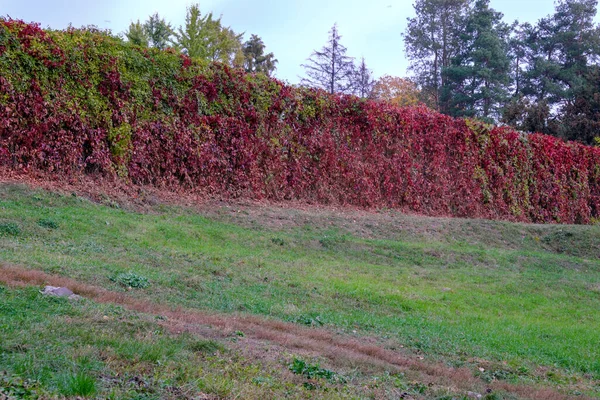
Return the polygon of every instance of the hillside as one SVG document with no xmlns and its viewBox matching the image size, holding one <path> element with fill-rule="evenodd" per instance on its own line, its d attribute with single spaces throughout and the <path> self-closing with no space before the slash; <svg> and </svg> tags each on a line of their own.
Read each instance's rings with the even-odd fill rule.
<svg viewBox="0 0 600 400">
<path fill-rule="evenodd" d="M 347 205 L 368 208 L 390 208 L 436 216 L 453 216 L 535 222 L 590 223 L 600 218 L 600 150 L 546 136 L 522 134 L 506 128 L 490 127 L 474 121 L 449 118 L 423 107 L 401 109 L 385 103 L 362 100 L 351 96 L 332 96 L 320 91 L 292 87 L 261 75 L 248 75 L 220 64 L 205 64 L 173 52 L 135 47 L 105 33 L 92 30 L 44 31 L 36 25 L 8 19 L 0 22 L 0 164 L 6 172 L 45 174 L 46 178 L 63 182 L 80 175 L 110 178 L 137 185 L 150 185 L 220 198 L 266 199 L 328 205 Z"/>
<path fill-rule="evenodd" d="M 152 202 L 142 212 L 106 197 L 103 205 L 89 200 L 81 193 L 50 192 L 7 183 L 0 186 L 0 392 L 23 398 L 52 398 L 59 395 L 107 398 L 292 398 L 463 399 L 478 393 L 488 399 L 535 399 L 600 398 L 600 315 L 600 226 L 536 225 L 412 216 L 389 211 L 379 213 L 314 207 L 304 209 L 214 202 L 191 208 Z M 67 286 L 84 298 L 78 301 L 46 297 L 38 292 L 44 285 Z"/>
</svg>

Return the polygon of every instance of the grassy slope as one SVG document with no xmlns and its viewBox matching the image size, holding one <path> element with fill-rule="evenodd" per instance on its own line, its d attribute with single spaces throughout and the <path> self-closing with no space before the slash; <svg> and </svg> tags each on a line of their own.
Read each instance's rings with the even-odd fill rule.
<svg viewBox="0 0 600 400">
<path fill-rule="evenodd" d="M 522 383 L 536 381 L 600 396 L 600 313 L 600 227 L 515 225 L 501 222 L 455 220 L 461 229 L 452 229 L 453 221 L 422 218 L 421 224 L 447 226 L 446 234 L 429 235 L 427 229 L 413 234 L 379 224 L 363 236 L 345 231 L 343 225 L 319 215 L 296 227 L 268 228 L 262 223 L 233 223 L 226 218 L 204 217 L 187 209 L 158 207 L 155 213 L 143 214 L 95 204 L 79 197 L 63 196 L 6 185 L 0 188 L 0 237 L 0 260 L 74 278 L 114 290 L 124 290 L 109 277 L 128 270 L 150 279 L 150 286 L 131 294 L 169 304 L 207 310 L 253 313 L 302 324 L 319 325 L 357 335 L 366 335 L 387 340 L 428 358 L 471 368 L 485 379 L 505 379 Z M 46 333 L 48 315 L 62 319 L 72 315 L 82 336 L 96 336 L 84 333 L 86 316 L 108 313 L 99 304 L 70 305 L 60 301 L 58 309 L 48 300 L 40 300 L 33 290 L 2 289 L 0 296 L 0 323 L 9 330 L 0 330 L 0 343 L 19 344 L 18 326 Z M 72 349 L 55 362 L 48 359 L 46 349 L 35 343 L 37 368 L 22 366 L 32 360 L 30 354 L 4 349 L 0 358 L 0 369 L 40 380 L 47 391 L 69 391 L 59 376 L 43 377 L 50 364 L 67 376 L 83 357 L 95 378 L 106 365 L 97 355 L 87 357 L 84 350 L 75 350 L 62 333 L 53 337 L 48 345 Z M 160 345 L 164 352 L 149 361 L 203 365 L 207 370 L 220 359 L 202 356 L 189 351 L 189 337 L 164 341 L 143 334 L 139 346 Z M 153 331 L 152 322 L 133 321 L 131 326 L 113 323 L 115 329 L 93 324 L 99 335 L 130 329 L 136 332 Z M 248 376 L 240 372 L 235 384 L 220 395 L 242 393 L 245 384 L 261 392 Z M 268 387 L 280 396 L 304 396 L 303 386 Z M 114 353 L 133 345 L 91 340 L 91 346 L 112 348 Z M 195 371 L 181 378 L 211 394 Z M 156 394 L 168 387 L 171 377 L 158 377 Z M 107 390 L 110 385 L 103 381 L 96 390 Z M 286 382 L 274 372 L 273 381 Z M 17 224 L 20 232 L 13 232 L 10 223 Z"/>
</svg>

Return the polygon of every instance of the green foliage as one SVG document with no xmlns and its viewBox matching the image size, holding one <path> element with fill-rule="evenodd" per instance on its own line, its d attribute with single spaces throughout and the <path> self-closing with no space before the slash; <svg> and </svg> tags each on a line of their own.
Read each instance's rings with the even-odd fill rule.
<svg viewBox="0 0 600 400">
<path fill-rule="evenodd" d="M 47 397 L 46 391 L 41 388 L 39 382 L 21 378 L 23 377 L 9 375 L 4 371 L 0 371 L 0 398 L 15 399 L 35 399 Z"/>
<path fill-rule="evenodd" d="M 130 25 L 127 32 L 125 34 L 126 39 L 127 37 L 128 42 L 134 45 L 144 47 L 148 47 L 150 39 L 145 25 L 141 23 L 138 19 L 135 23 L 133 21 Z"/>
<path fill-rule="evenodd" d="M 194 4 L 187 8 L 185 27 L 179 27 L 175 34 L 177 46 L 184 50 L 187 55 L 193 58 L 202 59 L 210 61 L 219 61 L 227 64 L 236 66 L 240 65 L 242 56 L 241 34 L 235 34 L 231 28 L 222 26 L 220 17 L 215 19 L 212 12 L 202 16 L 199 5 Z"/>
<path fill-rule="evenodd" d="M 126 287 L 138 289 L 143 289 L 148 287 L 150 283 L 148 279 L 133 272 L 127 272 L 123 273 L 119 273 L 109 278 L 112 281 L 118 283 Z"/>
<path fill-rule="evenodd" d="M 489 7 L 489 0 L 477 0 L 465 21 L 465 28 L 460 37 L 458 54 L 452 59 L 450 65 L 442 69 L 442 75 L 446 77 L 446 84 L 442 89 L 442 102 L 447 105 L 447 113 L 454 116 L 469 117 L 477 117 L 490 122 L 498 119 L 499 111 L 508 97 L 507 88 L 509 81 L 509 71 L 510 61 L 508 57 L 508 45 L 509 27 L 502 22 L 502 14 Z"/>
<path fill-rule="evenodd" d="M 309 379 L 325 379 L 331 382 L 335 382 L 337 381 L 344 382 L 345 380 L 342 376 L 330 370 L 322 368 L 317 364 L 309 364 L 305 361 L 298 358 L 294 358 L 292 364 L 289 365 L 289 370 L 296 374 L 302 375 Z"/>
<path fill-rule="evenodd" d="M 5 236 L 17 236 L 21 234 L 21 230 L 18 224 L 17 224 L 13 222 L 8 222 L 0 221 L 0 237 Z"/>
<path fill-rule="evenodd" d="M 66 396 L 77 396 L 90 397 L 97 393 L 97 384 L 95 378 L 94 378 L 85 372 L 77 372 L 77 373 L 66 376 L 60 386 L 61 393 Z"/>
<path fill-rule="evenodd" d="M 213 355 L 219 352 L 222 353 L 227 350 L 223 345 L 213 340 L 197 340 L 192 342 L 189 346 L 190 350 L 204 354 Z"/>
<path fill-rule="evenodd" d="M 144 25 L 144 30 L 151 46 L 157 49 L 162 50 L 166 49 L 171 41 L 170 39 L 173 34 L 173 30 L 170 24 L 168 23 L 156 13 L 148 18 Z M 143 40 L 143 37 L 138 37 L 138 40 Z"/>
<path fill-rule="evenodd" d="M 347 241 L 347 237 L 345 235 L 335 234 L 328 234 L 330 235 L 326 235 L 319 239 L 319 243 L 325 248 L 329 248 L 327 249 L 333 248 L 338 245 L 345 243 Z"/>
<path fill-rule="evenodd" d="M 427 97 L 431 97 L 435 108 L 444 113 L 448 112 L 448 106 L 442 101 L 442 92 L 447 84 L 443 70 L 451 65 L 451 61 L 463 50 L 460 42 L 461 34 L 473 0 L 419 0 L 414 2 L 415 17 L 409 19 L 404 35 L 405 53 L 410 61 L 410 69 L 415 73 L 415 79 Z"/>
<path fill-rule="evenodd" d="M 275 238 L 271 238 L 272 243 L 273 243 L 279 246 L 284 246 L 286 243 L 284 239 L 277 237 L 273 237 Z"/>
<path fill-rule="evenodd" d="M 57 229 L 59 228 L 59 224 L 54 220 L 50 218 L 42 218 L 37 221 L 37 224 L 41 227 L 51 229 Z"/>
<path fill-rule="evenodd" d="M 324 323 L 319 315 L 301 315 L 291 319 L 296 323 L 298 323 L 309 326 L 320 326 L 324 325 Z"/>
<path fill-rule="evenodd" d="M 118 167 L 125 172 L 127 171 L 126 167 L 130 157 L 130 153 L 132 149 L 131 140 L 132 131 L 131 127 L 128 123 L 124 123 L 116 127 L 112 127 L 108 129 L 107 136 L 109 147 L 114 160 Z"/>
<path fill-rule="evenodd" d="M 244 68 L 246 72 L 260 72 L 270 76 L 276 68 L 277 61 L 274 57 L 273 53 L 264 54 L 265 49 L 266 47 L 261 38 L 254 34 L 243 44 L 244 64 Z"/>
</svg>

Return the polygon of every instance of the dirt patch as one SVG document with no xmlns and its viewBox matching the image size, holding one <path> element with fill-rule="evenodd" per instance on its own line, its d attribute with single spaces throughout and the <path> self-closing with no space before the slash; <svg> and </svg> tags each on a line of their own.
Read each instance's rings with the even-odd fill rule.
<svg viewBox="0 0 600 400">
<path fill-rule="evenodd" d="M 486 384 L 465 368 L 452 368 L 442 364 L 429 362 L 410 355 L 386 349 L 375 341 L 367 338 L 356 339 L 322 329 L 304 327 L 293 324 L 250 315 L 230 315 L 205 313 L 190 309 L 173 308 L 147 301 L 134 298 L 124 293 L 118 293 L 63 277 L 18 267 L 0 264 L 0 280 L 9 286 L 48 285 L 67 287 L 77 294 L 98 302 L 118 304 L 133 311 L 167 317 L 162 323 L 173 332 L 191 332 L 205 336 L 210 331 L 218 330 L 222 335 L 229 332 L 242 331 L 249 340 L 245 343 L 253 349 L 246 351 L 255 355 L 264 350 L 264 344 L 268 343 L 286 349 L 292 349 L 315 354 L 327 358 L 336 365 L 349 365 L 359 368 L 378 368 L 390 371 L 409 373 L 424 384 L 448 387 L 463 392 L 470 391 L 485 393 L 487 389 L 508 391 L 522 398 L 552 400 L 567 399 L 571 397 L 551 389 L 512 384 L 498 381 Z M 578 399 L 586 399 L 579 395 Z"/>
</svg>

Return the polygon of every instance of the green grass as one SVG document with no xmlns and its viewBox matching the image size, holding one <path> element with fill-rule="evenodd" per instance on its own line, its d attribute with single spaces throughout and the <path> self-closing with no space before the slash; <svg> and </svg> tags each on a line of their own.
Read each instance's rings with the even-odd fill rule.
<svg viewBox="0 0 600 400">
<path fill-rule="evenodd" d="M 246 358 L 228 347 L 231 343 L 200 339 L 189 334 L 173 335 L 150 316 L 133 313 L 116 306 L 97 304 L 87 300 L 73 302 L 65 299 L 42 296 L 36 288 L 14 290 L 0 286 L 0 398 L 4 394 L 20 399 L 55 398 L 59 396 L 92 398 L 137 399 L 197 398 L 201 393 L 226 397 L 236 393 L 250 399 L 291 397 L 296 398 L 356 398 L 357 386 L 324 383 L 314 391 L 288 379 L 279 369 Z"/>
<path fill-rule="evenodd" d="M 471 368 L 486 365 L 482 379 L 504 379 L 515 382 L 541 382 L 554 386 L 580 383 L 589 395 L 600 396 L 600 251 L 600 226 L 543 226 L 484 221 L 443 220 L 447 233 L 433 235 L 374 229 L 369 237 L 362 237 L 334 223 L 324 224 L 320 215 L 302 227 L 266 228 L 261 223 L 239 224 L 225 218 L 205 217 L 185 208 L 158 207 L 154 213 L 145 214 L 95 204 L 82 198 L 30 190 L 17 185 L 0 186 L 0 233 L 0 260 L 70 277 L 117 291 L 128 290 L 122 278 L 148 283 L 143 289 L 130 291 L 130 295 L 176 306 L 229 313 L 241 312 L 389 340 L 428 359 Z M 156 362 L 164 357 L 176 359 L 182 345 L 169 345 L 155 354 L 141 343 L 115 349 L 122 357 L 138 357 L 141 362 Z M 59 382 L 48 377 L 49 371 L 39 371 L 34 378 L 53 390 L 59 388 Z M 19 324 L 20 318 L 3 307 L 4 327 Z M 17 363 L 9 362 L 10 368 L 18 377 L 26 370 L 27 356 Z M 232 393 L 240 388 L 223 383 L 216 391 Z M 421 224 L 441 224 L 440 220 L 422 217 Z M 107 383 L 95 383 L 94 389 L 101 391 Z M 57 310 L 75 307 L 63 302 Z M 71 376 L 80 370 L 68 365 Z M 52 221 L 51 227 L 39 221 Z"/>
</svg>

